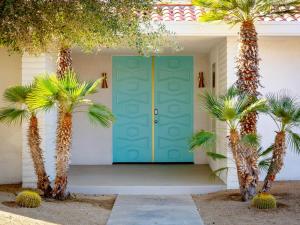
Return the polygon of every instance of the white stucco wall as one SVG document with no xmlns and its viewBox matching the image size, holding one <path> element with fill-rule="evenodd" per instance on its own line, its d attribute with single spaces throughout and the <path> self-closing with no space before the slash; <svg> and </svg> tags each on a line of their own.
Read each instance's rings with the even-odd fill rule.
<svg viewBox="0 0 300 225">
<path fill-rule="evenodd" d="M 227 137 L 228 133 L 228 129 L 225 123 L 217 120 L 214 121 L 209 115 L 210 121 L 210 130 L 216 133 L 216 145 L 215 151 L 220 154 L 225 155 L 228 159 L 220 160 L 215 160 L 209 159 L 209 163 L 213 171 L 223 168 L 228 168 L 221 172 L 217 173 L 222 180 L 226 183 L 228 188 L 237 188 L 237 177 L 234 162 L 232 159 L 232 155 L 228 145 Z M 228 57 L 231 52 L 230 45 L 228 45 L 227 38 L 225 38 L 219 43 L 211 50 L 209 58 L 210 72 L 210 91 L 215 94 L 218 95 L 224 94 L 230 84 L 228 81 L 227 74 L 231 64 L 231 59 Z M 215 87 L 216 88 L 212 89 L 212 67 L 214 63 L 216 66 L 216 80 Z M 215 123 L 215 128 L 213 128 L 213 123 Z"/>
<path fill-rule="evenodd" d="M 112 163 L 112 128 L 102 128 L 98 126 L 91 125 L 86 115 L 84 114 L 76 114 L 74 118 L 74 127 L 72 151 L 71 164 L 76 165 L 87 165 L 110 164 Z M 93 98 L 94 100 L 104 104 L 111 108 L 112 104 L 112 85 L 111 81 L 112 67 L 112 54 L 108 53 L 94 54 L 88 55 L 74 51 L 73 56 L 73 66 L 83 80 L 96 79 L 100 77 L 102 72 L 106 72 L 108 75 L 108 89 L 101 89 Z M 197 87 L 198 83 L 198 72 L 203 71 L 207 76 L 208 72 L 208 56 L 201 54 L 194 54 L 194 72 L 195 76 L 194 91 L 194 130 L 207 129 L 208 125 L 208 118 L 204 110 L 200 108 L 198 96 L 202 90 Z M 202 151 L 196 151 L 194 158 L 195 163 L 200 164 L 208 163 L 205 155 Z M 191 55 L 193 54 L 188 54 L 182 53 L 182 55 Z M 117 56 L 121 54 L 113 54 Z"/>
<path fill-rule="evenodd" d="M 259 42 L 259 48 L 261 61 L 260 64 L 260 69 L 261 79 L 263 87 L 260 91 L 263 94 L 274 92 L 285 89 L 290 91 L 290 93 L 300 97 L 300 90 L 299 86 L 300 82 L 300 37 L 260 37 Z M 288 149 L 283 169 L 277 177 L 278 180 L 300 180 L 300 175 L 299 170 L 300 156 Z M 276 127 L 272 121 L 267 116 L 260 116 L 258 123 L 258 131 L 262 136 L 262 143 L 264 147 L 270 146 L 273 142 L 275 133 L 274 132 Z M 227 43 L 229 51 L 228 54 L 228 84 L 232 84 L 236 79 L 235 75 L 234 60 L 237 50 L 237 37 L 229 37 Z M 264 178 L 264 174 L 261 174 L 261 178 Z"/>
<path fill-rule="evenodd" d="M 261 81 L 264 88 L 261 88 L 261 93 L 264 94 L 271 92 L 276 92 L 280 90 L 287 90 L 292 94 L 297 96 L 300 103 L 300 37 L 296 38 L 289 38 L 285 37 L 283 38 L 277 37 L 279 38 L 261 38 L 259 43 L 261 62 Z M 278 180 L 300 180 L 300 154 L 297 154 L 288 148 L 283 169 L 277 177 Z M 263 145 L 267 147 L 274 142 L 275 130 L 276 128 L 274 123 L 266 116 L 261 116 L 259 120 L 258 127 L 259 132 L 263 135 Z M 299 134 L 300 130 L 298 130 Z"/>
<path fill-rule="evenodd" d="M 21 182 L 21 176 L 22 172 L 21 167 L 22 163 L 21 159 L 22 151 L 22 127 L 18 124 L 10 126 L 0 123 L 0 172 L 1 170 L 0 179 L 0 184 L 15 183 Z M 0 108 L 7 105 L 3 100 L 2 96 L 5 89 L 10 86 L 21 84 L 21 56 L 16 54 L 10 55 L 8 53 L 3 47 L 0 51 L 0 80 Z"/>
</svg>

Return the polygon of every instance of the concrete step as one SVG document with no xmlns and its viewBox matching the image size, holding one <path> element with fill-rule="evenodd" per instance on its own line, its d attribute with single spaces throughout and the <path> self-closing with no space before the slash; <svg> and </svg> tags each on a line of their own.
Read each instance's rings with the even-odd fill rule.
<svg viewBox="0 0 300 225">
<path fill-rule="evenodd" d="M 203 225 L 202 220 L 192 199 L 190 195 L 157 195 L 153 196 L 149 195 L 122 195 L 118 196 L 109 219 L 107 225 Z"/>
</svg>

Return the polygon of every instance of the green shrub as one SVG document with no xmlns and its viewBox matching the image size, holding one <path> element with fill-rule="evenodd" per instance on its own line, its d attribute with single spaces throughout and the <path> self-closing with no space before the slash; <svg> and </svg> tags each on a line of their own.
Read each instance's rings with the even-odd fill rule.
<svg viewBox="0 0 300 225">
<path fill-rule="evenodd" d="M 36 208 L 40 206 L 42 201 L 42 200 L 39 194 L 33 191 L 29 191 L 23 191 L 18 194 L 16 198 L 16 202 L 19 206 L 29 208 Z"/>
<path fill-rule="evenodd" d="M 253 201 L 253 206 L 259 209 L 272 209 L 276 208 L 276 200 L 274 196 L 270 194 L 266 193 L 259 193 L 253 198 L 252 203 Z"/>
</svg>

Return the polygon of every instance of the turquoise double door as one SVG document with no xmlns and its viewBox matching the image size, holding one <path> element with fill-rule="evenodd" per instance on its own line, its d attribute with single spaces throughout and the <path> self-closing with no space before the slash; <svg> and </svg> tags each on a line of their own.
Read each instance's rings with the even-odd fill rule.
<svg viewBox="0 0 300 225">
<path fill-rule="evenodd" d="M 113 163 L 160 163 L 193 162 L 193 155 L 188 149 L 189 140 L 193 132 L 193 57 L 187 56 L 169 56 L 151 57 L 129 56 L 115 56 L 113 59 L 113 112 L 116 117 L 116 121 L 113 128 Z"/>
</svg>

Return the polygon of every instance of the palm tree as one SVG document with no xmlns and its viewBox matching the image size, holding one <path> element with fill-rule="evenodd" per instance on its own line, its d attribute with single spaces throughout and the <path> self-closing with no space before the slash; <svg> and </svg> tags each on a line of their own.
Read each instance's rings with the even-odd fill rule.
<svg viewBox="0 0 300 225">
<path fill-rule="evenodd" d="M 257 139 L 256 134 L 250 134 L 242 136 L 239 131 L 239 127 L 241 124 L 242 118 L 247 114 L 254 111 L 261 111 L 265 109 L 265 100 L 263 99 L 253 101 L 252 97 L 242 94 L 235 88 L 230 88 L 225 95 L 216 97 L 206 92 L 202 97 L 203 102 L 206 109 L 211 116 L 227 124 L 229 128 L 229 133 L 228 138 L 230 146 L 236 166 L 241 194 L 244 201 L 251 199 L 256 193 L 259 170 L 257 166 L 253 166 L 251 159 L 251 153 L 249 150 L 255 151 Z M 214 136 L 204 131 L 201 131 L 193 137 L 191 145 L 192 149 L 198 146 L 202 146 L 213 140 Z"/>
<path fill-rule="evenodd" d="M 61 113 L 61 117 L 58 124 L 56 146 L 56 175 L 55 182 L 52 194 L 54 198 L 62 200 L 66 198 L 67 176 L 69 163 L 72 135 L 72 118 L 74 112 L 86 112 L 92 122 L 96 122 L 105 127 L 109 127 L 114 118 L 110 110 L 103 105 L 94 103 L 93 101 L 87 98 L 87 96 L 96 93 L 100 80 L 89 82 L 80 82 L 74 72 L 69 70 L 59 79 L 54 73 L 53 75 L 36 77 L 36 86 L 28 97 L 27 102 L 32 110 L 40 109 L 47 110 L 55 105 L 60 107 Z"/>
<path fill-rule="evenodd" d="M 267 96 L 269 110 L 268 113 L 273 120 L 276 124 L 278 129 L 276 132 L 271 162 L 266 176 L 264 182 L 262 190 L 263 192 L 267 192 L 271 190 L 272 183 L 275 179 L 277 174 L 279 173 L 283 166 L 284 162 L 284 158 L 286 150 L 287 145 L 298 153 L 300 153 L 300 135 L 294 131 L 296 129 L 300 127 L 300 106 L 296 99 L 291 97 L 285 93 L 280 93 L 278 94 L 271 94 Z"/>
<path fill-rule="evenodd" d="M 193 0 L 193 4 L 197 5 L 205 9 L 205 13 L 200 16 L 200 20 L 205 22 L 216 21 L 223 21 L 231 25 L 240 24 L 239 41 L 239 52 L 236 61 L 237 75 L 238 79 L 236 85 L 241 92 L 248 95 L 255 101 L 259 94 L 258 89 L 260 86 L 259 64 L 258 45 L 258 40 L 255 23 L 258 19 L 269 16 L 298 13 L 298 7 L 300 3 L 300 0 Z M 241 121 L 241 135 L 252 134 L 256 134 L 257 115 L 257 111 L 252 111 L 244 116 Z M 257 151 L 249 150 L 249 162 L 252 162 L 251 167 L 256 168 L 258 165 L 257 159 L 259 158 Z"/>
<path fill-rule="evenodd" d="M 240 24 L 239 41 L 239 51 L 236 63 L 238 80 L 237 81 L 237 87 L 244 93 L 256 99 L 259 93 L 258 88 L 260 87 L 259 72 L 258 39 L 255 24 L 257 19 L 269 16 L 297 13 L 300 0 L 193 0 L 193 4 L 197 5 L 205 9 L 205 13 L 200 16 L 200 20 L 209 22 L 210 21 L 223 21 L 231 25 Z M 254 111 L 245 116 L 241 122 L 241 135 L 252 133 L 256 133 L 257 113 Z"/>
<path fill-rule="evenodd" d="M 43 152 L 41 148 L 41 139 L 38 126 L 37 111 L 29 109 L 26 103 L 26 99 L 31 92 L 33 88 L 30 84 L 29 86 L 15 86 L 7 89 L 4 93 L 4 99 L 11 104 L 10 105 L 0 110 L 0 121 L 5 122 L 9 124 L 18 122 L 22 123 L 24 120 L 29 118 L 29 123 L 27 136 L 28 140 L 28 144 L 37 178 L 37 188 L 43 191 L 45 197 L 50 197 L 52 189 L 50 181 L 45 169 L 44 163 Z"/>
</svg>

